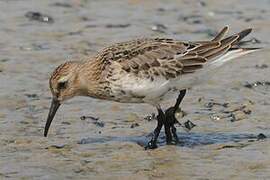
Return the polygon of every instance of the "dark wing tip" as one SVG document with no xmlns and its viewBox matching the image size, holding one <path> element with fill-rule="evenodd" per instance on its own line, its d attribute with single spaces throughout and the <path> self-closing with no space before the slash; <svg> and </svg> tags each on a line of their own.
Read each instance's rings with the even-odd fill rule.
<svg viewBox="0 0 270 180">
<path fill-rule="evenodd" d="M 247 28 L 249 29 L 246 29 L 237 34 L 238 36 L 239 34 L 239 37 L 237 41 L 239 42 L 240 41 L 245 37 L 252 32 L 252 28 Z"/>
</svg>

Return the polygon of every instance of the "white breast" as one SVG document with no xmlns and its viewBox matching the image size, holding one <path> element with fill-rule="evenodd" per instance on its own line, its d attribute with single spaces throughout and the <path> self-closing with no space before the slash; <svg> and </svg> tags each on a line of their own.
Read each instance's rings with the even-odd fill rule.
<svg viewBox="0 0 270 180">
<path fill-rule="evenodd" d="M 156 77 L 153 81 L 150 79 L 146 79 L 138 77 L 136 75 L 128 73 L 121 73 L 118 77 L 116 81 L 112 82 L 111 81 L 111 86 L 112 92 L 119 100 L 117 101 L 124 102 L 143 102 L 153 104 L 155 104 L 160 98 L 162 96 L 167 92 L 170 87 L 169 86 L 169 82 L 171 81 L 164 79 L 166 78 Z"/>
</svg>

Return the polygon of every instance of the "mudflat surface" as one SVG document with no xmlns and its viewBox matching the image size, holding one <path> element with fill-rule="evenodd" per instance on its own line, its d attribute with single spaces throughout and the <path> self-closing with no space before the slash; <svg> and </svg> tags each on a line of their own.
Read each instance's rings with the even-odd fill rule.
<svg viewBox="0 0 270 180">
<path fill-rule="evenodd" d="M 0 179 L 201 179 L 270 179 L 270 119 L 269 115 L 270 65 L 270 52 L 268 47 L 270 42 L 270 1 L 266 0 L 255 1 L 251 0 L 201 1 L 177 0 L 167 1 L 120 0 L 104 1 L 77 0 L 59 1 L 1 0 L 0 5 L 0 140 Z M 161 135 L 157 150 L 145 151 L 143 147 L 150 138 L 149 134 L 155 128 L 156 120 L 148 121 L 143 118 L 156 111 L 149 105 L 122 104 L 85 98 L 76 98 L 65 103 L 58 112 L 52 124 L 48 138 L 43 138 L 43 130 L 50 103 L 51 94 L 48 85 L 48 78 L 56 66 L 68 60 L 78 60 L 82 58 L 89 58 L 102 48 L 113 43 L 139 37 L 169 37 L 185 40 L 199 40 L 212 38 L 217 31 L 227 24 L 231 26 L 231 32 L 236 32 L 248 27 L 253 27 L 255 31 L 246 39 L 252 39 L 251 46 L 265 47 L 265 50 L 237 59 L 216 72 L 209 80 L 188 91 L 181 108 L 188 114 L 182 118 L 178 118 L 181 123 L 190 120 L 198 126 L 186 133 L 180 126 L 177 131 L 182 143 L 176 146 L 165 146 L 164 132 Z M 50 16 L 47 22 L 39 22 L 39 14 L 30 14 L 31 10 Z M 90 118 L 81 121 L 80 116 L 92 116 L 100 118 L 96 122 Z M 167 102 L 163 106 L 168 106 L 175 102 Z"/>
</svg>

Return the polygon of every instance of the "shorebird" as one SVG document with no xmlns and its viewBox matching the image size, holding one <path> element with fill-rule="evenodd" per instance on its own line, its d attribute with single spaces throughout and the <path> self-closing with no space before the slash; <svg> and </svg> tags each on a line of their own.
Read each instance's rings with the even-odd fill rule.
<svg viewBox="0 0 270 180">
<path fill-rule="evenodd" d="M 186 89 L 191 87 L 200 83 L 206 75 L 230 60 L 255 51 L 259 48 L 244 48 L 240 47 L 239 42 L 253 30 L 247 29 L 225 38 L 229 26 L 225 26 L 212 40 L 204 41 L 185 42 L 177 40 L 164 38 L 143 38 L 115 44 L 104 49 L 88 60 L 82 62 L 70 61 L 60 65 L 54 71 L 49 81 L 50 88 L 52 95 L 52 101 L 45 127 L 44 136 L 47 136 L 50 125 L 60 105 L 65 101 L 75 96 L 87 96 L 100 99 L 125 103 L 146 103 L 155 107 L 158 111 L 157 120 L 157 125 L 153 133 L 153 136 L 145 148 L 153 149 L 157 147 L 157 139 L 162 128 L 164 125 L 167 144 L 173 144 L 178 142 L 178 138 L 176 133 L 176 129 L 174 125 L 178 121 L 175 117 L 175 113 L 186 93 Z M 169 93 L 175 93 L 178 97 L 175 105 L 163 111 L 160 104 Z"/>
</svg>

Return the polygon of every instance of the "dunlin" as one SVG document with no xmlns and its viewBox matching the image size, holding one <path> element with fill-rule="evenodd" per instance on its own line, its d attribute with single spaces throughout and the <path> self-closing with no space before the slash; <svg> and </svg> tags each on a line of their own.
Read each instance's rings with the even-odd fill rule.
<svg viewBox="0 0 270 180">
<path fill-rule="evenodd" d="M 66 100 L 76 96 L 85 96 L 124 103 L 146 103 L 156 107 L 158 112 L 157 121 L 157 126 L 154 131 L 152 139 L 148 143 L 147 147 L 152 149 L 157 147 L 157 139 L 164 124 L 167 144 L 177 143 L 178 139 L 174 125 L 177 121 L 175 117 L 175 113 L 186 93 L 186 89 L 200 83 L 208 73 L 230 60 L 251 52 L 255 51 L 259 48 L 242 48 L 238 45 L 241 40 L 250 33 L 252 29 L 247 29 L 225 38 L 228 29 L 227 25 L 219 32 L 215 38 L 209 41 L 205 41 L 185 42 L 171 39 L 161 38 L 150 38 L 138 39 L 115 44 L 102 50 L 95 56 L 84 62 L 69 61 L 56 68 L 49 81 L 52 97 L 52 101 L 45 128 L 44 136 L 47 136 L 50 125 L 60 105 Z M 175 105 L 163 111 L 159 103 L 172 91 L 179 94 Z"/>
</svg>

